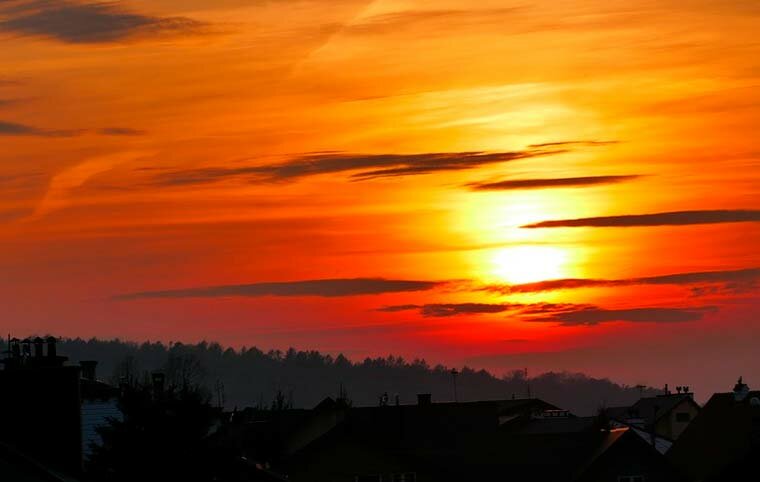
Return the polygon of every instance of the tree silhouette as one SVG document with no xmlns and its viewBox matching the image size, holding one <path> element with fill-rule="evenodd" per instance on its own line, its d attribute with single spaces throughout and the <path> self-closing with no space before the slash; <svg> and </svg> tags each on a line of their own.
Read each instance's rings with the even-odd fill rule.
<svg viewBox="0 0 760 482">
<path fill-rule="evenodd" d="M 372 406 L 378 404 L 378 395 L 387 392 L 394 403 L 397 395 L 401 403 L 415 403 L 417 393 L 432 393 L 434 401 L 453 400 L 451 367 L 440 365 L 431 366 L 422 359 L 408 361 L 396 356 L 369 358 L 354 363 L 342 354 L 333 357 L 316 351 L 280 350 L 263 351 L 254 347 L 238 349 L 224 348 L 216 343 L 181 344 L 175 343 L 168 345 L 158 342 L 133 343 L 116 340 L 80 339 L 62 339 L 58 349 L 72 360 L 98 360 L 100 373 L 114 373 L 117 382 L 122 376 L 144 384 L 150 372 L 161 369 L 166 375 L 167 386 L 181 387 L 186 384 L 213 393 L 218 382 L 224 386 L 226 407 L 270 406 L 269 401 L 275 400 L 278 390 L 291 397 L 291 405 L 301 408 L 312 408 L 326 397 L 335 395 L 335 387 L 342 385 L 350 393 L 354 405 Z M 612 406 L 630 405 L 643 396 L 654 396 L 657 390 L 615 384 L 609 380 L 591 378 L 581 374 L 548 373 L 528 378 L 522 368 L 499 378 L 486 371 L 459 366 L 456 381 L 459 401 L 495 399 L 525 398 L 529 394 L 581 415 L 593 415 L 599 405 Z M 292 398 L 292 391 L 297 391 L 297 403 Z"/>
<path fill-rule="evenodd" d="M 210 405 L 207 398 L 201 391 L 185 388 L 177 390 L 171 389 L 157 395 L 151 387 L 140 385 L 125 389 L 120 405 L 124 420 L 111 419 L 107 425 L 99 428 L 98 432 L 104 444 L 93 446 L 93 453 L 88 464 L 88 468 L 93 478 L 107 482 L 184 480 L 211 481 L 215 465 L 208 444 L 208 434 L 218 414 Z"/>
</svg>

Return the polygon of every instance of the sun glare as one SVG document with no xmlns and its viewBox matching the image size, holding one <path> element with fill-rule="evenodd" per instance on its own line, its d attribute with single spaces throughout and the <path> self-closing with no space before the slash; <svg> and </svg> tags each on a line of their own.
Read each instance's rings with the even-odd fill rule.
<svg viewBox="0 0 760 482">
<path fill-rule="evenodd" d="M 521 246 L 501 249 L 494 252 L 490 259 L 491 265 L 490 274 L 505 282 L 516 284 L 533 282 L 543 280 L 567 277 L 566 267 L 568 260 L 568 255 L 565 250 L 556 247 L 538 246 Z"/>
</svg>

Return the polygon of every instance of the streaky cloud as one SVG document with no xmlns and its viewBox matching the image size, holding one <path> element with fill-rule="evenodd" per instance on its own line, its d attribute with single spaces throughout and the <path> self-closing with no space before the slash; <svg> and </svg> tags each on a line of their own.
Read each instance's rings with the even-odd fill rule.
<svg viewBox="0 0 760 482">
<path fill-rule="evenodd" d="M 12 209 L 10 210 L 0 210 L 0 223 L 9 222 L 14 221 L 23 217 L 29 214 L 29 210 L 23 209 Z"/>
<path fill-rule="evenodd" d="M 466 186 L 475 191 L 488 191 L 519 190 L 553 188 L 592 186 L 597 185 L 614 184 L 634 180 L 642 176 L 640 175 L 609 175 L 605 176 L 584 176 L 578 177 L 556 178 L 522 179 L 474 183 L 467 184 Z"/>
<path fill-rule="evenodd" d="M 361 35 L 386 33 L 390 31 L 396 32 L 400 29 L 411 28 L 418 28 L 422 22 L 442 21 L 442 27 L 448 31 L 451 26 L 450 22 L 475 21 L 481 23 L 485 21 L 493 21 L 501 15 L 513 13 L 522 9 L 522 7 L 507 7 L 505 8 L 497 8 L 479 9 L 475 11 L 464 9 L 408 10 L 388 13 L 373 16 L 360 23 L 353 23 L 345 27 L 344 31 L 349 34 L 356 34 Z"/>
<path fill-rule="evenodd" d="M 147 291 L 123 294 L 114 296 L 114 300 L 132 300 L 156 298 L 206 298 L 229 297 L 261 297 L 265 296 L 286 297 L 314 296 L 319 297 L 341 297 L 390 293 L 425 291 L 439 287 L 447 283 L 442 281 L 399 280 L 379 278 L 353 278 L 349 279 L 325 279 L 279 282 L 267 282 L 233 285 L 223 285 L 156 291 Z"/>
<path fill-rule="evenodd" d="M 96 130 L 98 134 L 110 136 L 140 136 L 146 134 L 146 132 L 141 130 L 137 129 L 122 127 L 107 127 Z"/>
<path fill-rule="evenodd" d="M 556 323 L 563 326 L 588 325 L 596 325 L 609 322 L 632 322 L 669 323 L 698 321 L 708 312 L 715 311 L 716 307 L 674 308 L 644 307 L 645 308 L 607 309 L 588 304 L 539 302 L 539 303 L 463 303 L 439 304 L 413 304 L 385 306 L 376 311 L 389 312 L 416 311 L 424 317 L 451 317 L 463 315 L 472 315 L 502 313 L 509 313 L 517 319 L 528 322 Z"/>
<path fill-rule="evenodd" d="M 254 166 L 229 167 L 213 167 L 162 172 L 152 179 L 157 184 L 167 186 L 209 183 L 230 179 L 241 179 L 251 182 L 267 182 L 292 181 L 311 176 L 352 172 L 349 178 L 357 181 L 428 174 L 450 171 L 458 171 L 476 168 L 485 165 L 501 163 L 540 156 L 560 154 L 568 151 L 557 149 L 531 149 L 527 150 L 503 152 L 487 152 L 475 151 L 408 154 L 366 154 L 339 152 L 323 152 L 304 155 L 279 163 Z"/>
<path fill-rule="evenodd" d="M 530 322 L 541 322 L 558 323 L 563 326 L 594 325 L 611 322 L 658 323 L 676 323 L 689 322 L 701 320 L 706 313 L 717 310 L 715 307 L 675 308 L 662 308 L 656 307 L 621 309 L 606 309 L 595 307 L 585 307 L 580 309 L 543 316 L 530 317 L 524 320 Z"/>
<path fill-rule="evenodd" d="M 736 209 L 734 210 L 698 210 L 667 212 L 648 214 L 624 215 L 553 220 L 544 221 L 520 226 L 528 229 L 541 228 L 574 227 L 632 227 L 655 226 L 674 226 L 708 224 L 747 222 L 760 222 L 760 210 L 748 210 Z"/>
<path fill-rule="evenodd" d="M 469 314 L 488 314 L 504 312 L 515 308 L 507 304 L 503 305 L 498 304 L 476 303 L 460 303 L 458 304 L 431 304 L 423 305 L 420 309 L 421 315 L 428 317 L 446 317 Z"/>
<path fill-rule="evenodd" d="M 754 289 L 760 281 L 760 268 L 748 268 L 744 269 L 678 273 L 664 275 L 623 279 L 566 278 L 511 285 L 489 285 L 483 288 L 486 291 L 497 292 L 503 294 L 531 293 L 570 289 L 598 287 L 611 287 L 637 285 L 708 285 L 713 286 L 720 285 L 721 291 L 742 292 Z"/>
<path fill-rule="evenodd" d="M 131 12 L 123 9 L 115 2 L 87 2 L 63 0 L 23 0 L 9 2 L 0 8 L 0 14 L 6 18 L 0 22 L 0 30 L 20 35 L 44 37 L 67 43 L 104 43 L 120 41 L 131 37 L 186 33 L 199 30 L 205 24 L 185 17 L 158 17 Z"/>
<path fill-rule="evenodd" d="M 532 144 L 528 147 L 535 148 L 551 147 L 564 146 L 581 146 L 596 147 L 603 146 L 612 145 L 620 143 L 620 141 L 614 140 L 607 141 L 589 140 L 570 140 L 566 141 L 558 141 Z"/>
<path fill-rule="evenodd" d="M 5 107 L 17 104 L 21 102 L 21 100 L 20 99 L 12 98 L 0 98 L 0 107 Z M 2 85 L 2 83 L 0 80 L 0 85 Z"/>
<path fill-rule="evenodd" d="M 70 137 L 82 134 L 82 130 L 49 130 L 23 124 L 4 121 L 0 121 L 0 136 L 31 136 L 54 137 Z"/>
<path fill-rule="evenodd" d="M 379 308 L 375 311 L 392 313 L 406 311 L 418 311 L 423 317 L 449 317 L 465 315 L 490 314 L 508 312 L 513 312 L 530 315 L 563 312 L 570 310 L 576 310 L 591 306 L 587 305 L 568 303 L 532 303 L 528 304 L 520 303 L 471 303 L 446 303 L 391 305 Z"/>
<path fill-rule="evenodd" d="M 402 305 L 391 305 L 378 308 L 374 311 L 393 313 L 406 311 L 410 311 L 419 309 L 422 305 L 410 304 L 406 304 Z"/>
</svg>

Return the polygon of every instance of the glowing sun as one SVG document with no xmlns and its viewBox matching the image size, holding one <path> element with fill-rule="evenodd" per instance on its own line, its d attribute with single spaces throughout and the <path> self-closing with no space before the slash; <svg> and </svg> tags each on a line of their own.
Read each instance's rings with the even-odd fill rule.
<svg viewBox="0 0 760 482">
<path fill-rule="evenodd" d="M 540 246 L 519 246 L 496 250 L 491 257 L 491 267 L 490 274 L 502 280 L 512 284 L 526 283 L 550 279 L 567 278 L 566 267 L 568 256 L 565 250 L 556 247 Z"/>
</svg>

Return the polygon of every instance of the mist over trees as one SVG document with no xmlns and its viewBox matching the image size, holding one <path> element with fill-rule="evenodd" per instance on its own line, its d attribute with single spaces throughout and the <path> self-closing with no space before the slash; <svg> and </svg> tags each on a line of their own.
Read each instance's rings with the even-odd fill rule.
<svg viewBox="0 0 760 482">
<path fill-rule="evenodd" d="M 393 404 L 397 395 L 401 403 L 415 403 L 417 393 L 431 393 L 434 401 L 450 401 L 454 399 L 454 378 L 449 367 L 438 365 L 432 366 L 422 359 L 407 361 L 400 357 L 372 358 L 354 362 L 341 355 L 333 356 L 316 351 L 280 350 L 263 351 L 255 347 L 238 349 L 226 348 L 217 343 L 202 342 L 194 344 L 150 342 L 138 343 L 116 340 L 82 339 L 61 339 L 58 352 L 74 363 L 83 360 L 98 360 L 98 378 L 115 384 L 147 381 L 153 371 L 159 370 L 164 373 L 168 384 L 176 386 L 201 386 L 215 403 L 229 408 L 287 406 L 299 408 L 312 408 L 327 396 L 350 399 L 354 406 L 377 405 L 384 396 Z M 633 387 L 572 373 L 547 373 L 527 379 L 522 369 L 499 378 L 486 371 L 463 367 L 456 376 L 456 393 L 459 401 L 537 397 L 580 415 L 592 415 L 602 406 L 630 405 L 641 396 L 651 396 L 658 392 L 650 388 Z"/>
</svg>

